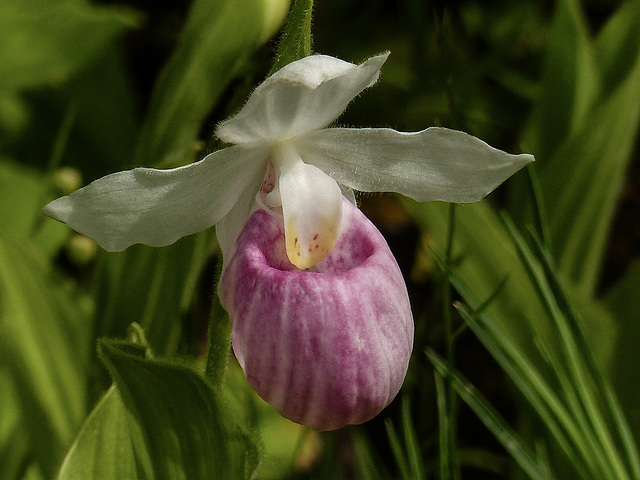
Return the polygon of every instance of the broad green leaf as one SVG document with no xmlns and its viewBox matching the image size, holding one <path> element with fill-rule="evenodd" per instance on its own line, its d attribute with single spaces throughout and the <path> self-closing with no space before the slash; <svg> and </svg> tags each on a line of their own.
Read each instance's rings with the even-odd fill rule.
<svg viewBox="0 0 640 480">
<path fill-rule="evenodd" d="M 132 354 L 118 342 L 103 340 L 99 345 L 100 355 L 114 379 L 128 412 L 127 421 L 130 427 L 141 432 L 142 440 L 134 436 L 133 448 L 137 458 L 149 458 L 149 469 L 145 468 L 143 478 L 168 479 L 200 479 L 215 478 L 223 473 L 229 480 L 252 478 L 260 462 L 260 450 L 252 435 L 237 424 L 230 406 L 226 404 L 219 392 L 210 387 L 204 379 L 188 368 L 166 362 L 150 360 Z"/>
<path fill-rule="evenodd" d="M 518 260 L 516 252 L 498 216 L 487 203 L 482 202 L 477 204 L 455 206 L 455 231 L 453 241 L 453 257 L 455 270 L 473 290 L 479 302 L 487 299 L 506 281 L 500 294 L 499 301 L 492 302 L 488 309 L 514 343 L 526 350 L 532 348 L 528 345 L 529 335 L 525 319 L 527 315 L 537 319 L 543 325 L 548 322 L 548 318 L 533 289 L 524 270 Z M 421 204 L 405 199 L 405 204 L 429 237 L 435 249 L 443 252 L 446 247 L 449 215 L 447 204 L 436 202 Z"/>
<path fill-rule="evenodd" d="M 537 296 L 536 292 L 519 260 L 508 234 L 498 216 L 486 201 L 475 204 L 456 206 L 454 246 L 453 256 L 456 271 L 474 293 L 479 303 L 487 300 L 500 288 L 499 298 L 488 306 L 487 310 L 514 343 L 533 356 L 538 355 L 532 349 L 526 318 L 535 318 L 540 325 L 541 331 L 548 331 L 549 317 Z M 595 351 L 596 356 L 603 365 L 608 366 L 612 350 L 614 326 L 611 316 L 596 300 L 577 294 L 570 288 L 577 310 L 583 315 L 584 327 Z M 414 215 L 420 226 L 427 232 L 435 248 L 444 252 L 448 227 L 448 205 L 436 202 L 421 204 L 406 199 L 404 203 Z M 553 345 L 553 336 L 547 340 Z M 604 343 L 603 338 L 612 340 Z"/>
<path fill-rule="evenodd" d="M 21 89 L 46 84 L 60 83 L 68 80 L 71 75 L 91 62 L 98 52 L 127 28 L 135 25 L 136 19 L 131 13 L 111 8 L 99 8 L 81 0 L 3 0 L 0 4 L 0 45 L 2 45 L 2 62 L 0 62 L 0 91 Z"/>
<path fill-rule="evenodd" d="M 263 0 L 196 0 L 192 6 L 180 43 L 161 74 L 154 89 L 149 110 L 145 120 L 133 163 L 137 165 L 157 165 L 172 166 L 193 161 L 195 151 L 194 147 L 203 122 L 239 68 L 264 39 L 264 30 L 267 24 L 273 23 L 267 15 L 273 16 L 280 13 L 267 8 L 267 2 Z"/>
<path fill-rule="evenodd" d="M 73 445 L 67 454 L 58 475 L 58 480 L 98 480 L 119 479 L 123 480 L 145 478 L 145 474 L 150 474 L 145 469 L 142 462 L 134 455 L 134 443 L 135 433 L 130 430 L 128 418 L 129 414 L 124 405 L 116 387 L 112 386 L 98 403 L 86 420 Z"/>
<path fill-rule="evenodd" d="M 576 285 L 578 292 L 586 296 L 593 295 L 597 287 L 602 260 L 617 201 L 637 134 L 640 118 L 640 56 L 637 56 L 633 69 L 611 96 L 594 108 L 578 133 L 568 138 L 555 153 L 551 161 L 541 170 L 540 179 L 545 201 L 549 211 L 549 223 L 552 240 L 552 248 L 562 272 Z"/>
<path fill-rule="evenodd" d="M 31 461 L 30 456 L 27 432 L 23 424 L 19 398 L 12 379 L 5 365 L 0 370 L 0 478 L 7 480 L 19 479 L 21 472 L 27 463 Z"/>
<path fill-rule="evenodd" d="M 594 41 L 587 35 L 582 16 L 576 0 L 564 0 L 559 2 L 548 46 L 541 90 L 526 137 L 537 158 L 543 195 L 549 214 L 551 246 L 563 274 L 576 285 L 575 294 L 586 298 L 594 294 L 598 281 L 602 259 L 617 200 L 638 128 L 640 115 L 640 53 L 637 46 L 640 41 L 638 1 L 628 2 L 615 13 L 598 37 Z"/>
<path fill-rule="evenodd" d="M 152 248 L 147 246 L 135 245 L 120 253 L 105 253 L 102 257 L 99 266 L 99 279 L 96 283 L 97 317 L 97 336 L 122 336 L 131 322 L 137 322 L 145 331 L 152 349 L 158 354 L 175 353 L 181 337 L 183 316 L 189 307 L 195 291 L 198 278 L 213 245 L 213 232 L 209 230 L 182 239 L 170 246 L 161 248 Z"/>
<path fill-rule="evenodd" d="M 23 237 L 16 237 L 11 230 L 3 227 L 0 231 L 0 368 L 11 375 L 18 396 L 31 451 L 45 474 L 50 477 L 56 470 L 85 414 L 87 389 L 86 374 L 92 348 L 89 336 L 92 326 L 85 301 L 73 293 L 51 269 L 45 258 Z"/>
<path fill-rule="evenodd" d="M 25 165 L 52 172 L 61 167 L 71 166 L 80 170 L 87 183 L 103 175 L 122 168 L 130 162 L 138 131 L 138 101 L 134 97 L 130 74 L 121 44 L 114 41 L 102 48 L 88 65 L 65 82 L 53 88 L 38 88 L 25 93 L 22 97 L 26 118 L 22 130 L 9 138 L 2 136 L 2 150 Z"/>
<path fill-rule="evenodd" d="M 289 63 L 305 57 L 311 54 L 312 48 L 312 37 L 311 28 L 313 12 L 313 0 L 295 0 L 281 37 L 278 46 L 274 63 L 269 74 L 271 75 Z"/>
<path fill-rule="evenodd" d="M 68 234 L 68 229 L 58 222 L 43 221 L 42 206 L 49 198 L 51 187 L 44 174 L 37 170 L 24 167 L 5 158 L 0 158 L 0 224 L 25 238 L 30 238 L 48 254 L 53 254 L 65 240 Z"/>
<path fill-rule="evenodd" d="M 603 92 L 613 92 L 617 86 L 628 78 L 636 63 L 638 58 L 640 46 L 640 1 L 636 0 L 623 2 L 595 39 L 595 49 L 596 57 L 603 84 Z"/>
<path fill-rule="evenodd" d="M 596 99 L 600 88 L 593 50 L 578 0 L 560 0 L 557 5 L 546 46 L 546 53 L 543 65 L 543 79 L 534 108 L 525 143 L 535 153 L 537 161 L 545 163 L 550 160 L 551 155 L 567 136 L 578 130 L 589 114 L 589 109 Z"/>
</svg>

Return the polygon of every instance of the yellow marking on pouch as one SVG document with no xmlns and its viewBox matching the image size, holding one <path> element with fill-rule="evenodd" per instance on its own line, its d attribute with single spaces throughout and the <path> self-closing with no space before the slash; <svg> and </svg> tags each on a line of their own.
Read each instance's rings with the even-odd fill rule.
<svg viewBox="0 0 640 480">
<path fill-rule="evenodd" d="M 287 255 L 292 264 L 302 270 L 307 269 L 312 267 L 324 259 L 334 248 L 337 238 L 337 230 L 331 222 L 326 222 L 322 228 L 305 238 L 300 235 L 293 222 L 289 222 L 285 231 L 286 247 Z"/>
</svg>

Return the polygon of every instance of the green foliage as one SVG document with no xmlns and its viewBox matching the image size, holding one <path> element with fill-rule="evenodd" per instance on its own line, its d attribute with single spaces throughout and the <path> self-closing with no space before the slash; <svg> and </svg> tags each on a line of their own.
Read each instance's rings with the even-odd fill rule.
<svg viewBox="0 0 640 480">
<path fill-rule="evenodd" d="M 260 450 L 253 436 L 234 422 L 232 411 L 221 395 L 192 370 L 183 366 L 150 359 L 143 346 L 106 340 L 99 344 L 100 355 L 118 386 L 111 387 L 89 417 L 62 467 L 59 479 L 88 478 L 103 479 L 108 478 L 121 479 L 129 478 L 172 479 L 213 478 L 222 471 L 228 479 L 251 479 L 260 461 Z"/>
<path fill-rule="evenodd" d="M 0 7 L 0 42 L 3 46 L 3 58 L 0 64 L 0 91 L 16 91 L 21 89 L 64 81 L 80 70 L 86 68 L 89 62 L 127 27 L 135 26 L 138 18 L 129 12 L 119 10 L 95 7 L 81 0 L 52 1 L 36 0 L 25 2 L 18 0 L 6 0 Z"/>
<path fill-rule="evenodd" d="M 249 55 L 258 47 L 263 35 L 266 12 L 265 2 L 258 0 L 196 0 L 192 6 L 179 44 L 158 78 L 151 100 L 151 104 L 144 122 L 133 160 L 134 165 L 152 165 L 168 167 L 191 162 L 194 156 L 197 139 L 202 123 Z"/>
<path fill-rule="evenodd" d="M 305 57 L 311 54 L 312 50 L 312 40 L 311 27 L 313 11 L 313 0 L 295 0 L 280 40 L 276 54 L 274 63 L 269 73 L 272 74 L 286 65 L 291 62 Z"/>
<path fill-rule="evenodd" d="M 464 0 L 442 7 L 442 2 L 332 2 L 294 1 L 278 43 L 272 40 L 291 4 L 285 0 L 195 0 L 183 6 L 108 7 L 81 0 L 0 1 L 0 413 L 0 479 L 218 478 L 325 479 L 457 478 L 490 471 L 497 478 L 639 478 L 640 421 L 637 342 L 640 337 L 640 254 L 637 215 L 637 145 L 640 111 L 640 0 L 620 2 L 558 0 L 548 12 L 549 2 Z M 230 352 L 231 328 L 216 295 L 211 266 L 220 264 L 213 231 L 196 234 L 160 250 L 137 245 L 121 253 L 104 253 L 88 242 L 82 256 L 73 254 L 77 238 L 66 227 L 41 216 L 46 202 L 103 174 L 136 165 L 174 167 L 202 158 L 216 123 L 234 110 L 265 74 L 312 53 L 311 48 L 355 62 L 381 51 L 393 51 L 377 85 L 339 119 L 344 124 L 416 130 L 434 124 L 464 129 L 501 148 L 535 153 L 536 163 L 488 201 L 452 208 L 442 204 L 402 203 L 427 245 L 405 267 L 416 311 L 416 347 L 402 398 L 370 423 L 323 435 L 283 419 L 251 389 Z M 625 252 L 628 267 L 622 272 L 606 268 L 611 251 Z M 381 227 L 400 228 L 395 209 L 382 207 Z M 617 216 L 620 197 L 625 190 L 636 208 L 630 216 Z M 631 244 L 612 244 L 612 234 L 626 228 L 632 231 Z M 414 238 L 405 238 L 397 253 L 411 252 Z M 515 223 L 500 216 L 503 207 Z M 476 430 L 472 414 L 483 424 Z"/>
<path fill-rule="evenodd" d="M 57 470 L 59 463 L 70 444 L 87 411 L 86 398 L 88 383 L 86 376 L 91 348 L 90 337 L 91 321 L 85 299 L 73 293 L 65 283 L 53 271 L 48 261 L 32 244 L 26 243 L 7 228 L 0 228 L 0 376 L 7 419 L 6 434 L 17 442 L 13 448 L 23 449 L 25 442 L 43 474 L 49 477 Z M 19 424 L 22 431 L 17 430 Z"/>
</svg>

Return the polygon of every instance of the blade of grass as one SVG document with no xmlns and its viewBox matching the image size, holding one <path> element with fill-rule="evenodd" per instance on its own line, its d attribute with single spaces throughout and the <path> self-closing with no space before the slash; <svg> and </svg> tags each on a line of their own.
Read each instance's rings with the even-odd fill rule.
<svg viewBox="0 0 640 480">
<path fill-rule="evenodd" d="M 455 271 L 451 275 L 451 282 L 459 293 L 470 303 L 475 306 L 473 313 L 461 304 L 455 305 L 465 322 L 472 330 L 515 383 L 555 435 L 561 447 L 573 461 L 576 469 L 581 470 L 576 461 L 575 453 L 563 432 L 561 426 L 574 443 L 580 439 L 580 431 L 574 423 L 568 423 L 570 408 L 565 407 L 555 393 L 557 389 L 552 388 L 539 370 L 534 368 L 535 363 L 529 359 L 515 345 L 506 341 L 508 337 L 502 331 L 497 323 L 484 311 L 490 302 L 495 301 L 502 290 L 503 281 L 486 301 L 480 302 L 476 300 L 468 287 Z M 534 337 L 534 341 L 542 355 L 543 359 L 549 362 L 549 356 L 544 343 L 529 322 L 531 333 Z"/>
<path fill-rule="evenodd" d="M 628 424 L 624 417 L 620 405 L 595 358 L 580 324 L 577 316 L 558 279 L 553 262 L 548 251 L 545 247 L 542 240 L 535 233 L 531 232 L 532 245 L 541 263 L 551 288 L 560 307 L 566 313 L 565 318 L 571 336 L 575 339 L 576 347 L 587 366 L 587 372 L 591 374 L 591 381 L 601 394 L 610 415 L 615 424 L 626 454 L 629 466 L 633 472 L 634 478 L 640 478 L 640 458 L 638 454 L 638 449 Z"/>
<path fill-rule="evenodd" d="M 534 480 L 549 480 L 556 477 L 549 477 L 543 468 L 538 465 L 533 454 L 517 433 L 512 429 L 508 425 L 500 415 L 479 392 L 474 389 L 466 379 L 456 372 L 452 371 L 448 362 L 430 349 L 427 353 L 429 360 L 433 363 L 439 374 L 450 379 L 453 386 L 462 399 L 476 414 L 525 472 Z"/>
<path fill-rule="evenodd" d="M 446 391 L 443 376 L 436 370 L 434 374 L 435 385 L 438 416 L 439 432 L 440 458 L 440 480 L 448 480 L 451 478 L 449 454 L 450 449 L 449 442 L 450 436 L 448 430 L 448 423 L 446 418 L 448 414 L 447 409 Z"/>
<path fill-rule="evenodd" d="M 515 384 L 532 406 L 581 478 L 589 478 L 589 471 L 594 472 L 593 460 L 581 441 L 582 433 L 571 417 L 570 412 L 563 404 L 557 396 L 554 389 L 550 387 L 538 370 L 534 368 L 530 361 L 525 357 L 511 344 L 494 340 L 505 338 L 497 325 L 486 315 L 481 315 L 482 326 L 475 317 L 465 306 L 457 304 L 458 311 L 471 329 Z"/>
<path fill-rule="evenodd" d="M 449 204 L 447 239 L 444 266 L 445 283 L 443 293 L 443 314 L 445 330 L 446 358 L 451 365 L 455 366 L 455 336 L 451 308 L 451 299 L 452 295 L 450 278 L 453 259 L 453 243 L 455 231 L 455 203 Z M 446 469 L 452 479 L 456 480 L 460 478 L 460 471 L 459 460 L 457 456 L 457 398 L 449 379 L 445 379 L 446 401 L 446 414 L 443 419 L 448 423 L 446 430 L 448 437 L 445 445 L 441 445 L 441 455 L 447 447 L 445 458 L 450 464 Z"/>
<path fill-rule="evenodd" d="M 357 467 L 357 478 L 364 480 L 382 480 L 392 478 L 384 468 L 377 462 L 373 452 L 369 438 L 360 429 L 354 428 L 350 432 L 354 447 L 354 455 Z"/>
<path fill-rule="evenodd" d="M 408 398 L 404 398 L 402 404 L 402 412 L 401 412 L 403 432 L 405 447 L 407 454 L 409 468 L 411 472 L 411 478 L 418 480 L 424 478 L 425 478 L 423 465 L 421 459 L 420 449 L 416 433 L 412 422 L 410 406 Z"/>
<path fill-rule="evenodd" d="M 503 220 L 507 229 L 513 240 L 521 260 L 529 273 L 554 322 L 563 346 L 562 351 L 566 360 L 573 387 L 577 387 L 578 397 L 586 417 L 580 422 L 585 432 L 593 429 L 596 443 L 592 445 L 593 454 L 601 461 L 605 472 L 615 472 L 617 478 L 626 478 L 627 474 L 608 427 L 595 398 L 599 396 L 600 388 L 594 381 L 591 370 L 600 371 L 595 361 L 589 362 L 587 357 L 591 356 L 586 350 L 588 346 L 561 286 L 547 256 L 546 268 L 539 260 L 540 256 L 532 252 L 510 218 L 503 213 Z M 574 321 L 569 321 L 567 317 L 572 317 Z M 549 278 L 555 279 L 550 283 Z M 540 244 L 542 254 L 544 250 Z"/>
<path fill-rule="evenodd" d="M 545 245 L 550 246 L 551 244 L 551 236 L 549 230 L 547 214 L 538 174 L 535 165 L 531 164 L 527 166 L 528 181 L 532 199 L 533 211 L 533 218 L 535 227 L 540 236 L 543 240 Z"/>
<path fill-rule="evenodd" d="M 391 419 L 387 418 L 385 421 L 385 427 L 393 455 L 400 471 L 401 478 L 404 480 L 412 480 L 407 461 L 403 453 L 403 448 L 396 432 L 393 426 Z"/>
</svg>

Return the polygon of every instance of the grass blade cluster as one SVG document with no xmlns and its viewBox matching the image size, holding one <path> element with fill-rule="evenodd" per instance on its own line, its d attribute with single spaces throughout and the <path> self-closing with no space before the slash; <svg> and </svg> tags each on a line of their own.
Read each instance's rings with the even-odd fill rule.
<svg viewBox="0 0 640 480">
<path fill-rule="evenodd" d="M 481 302 L 454 270 L 449 276 L 452 284 L 473 308 L 460 304 L 455 305 L 466 323 L 494 357 L 534 409 L 552 441 L 544 450 L 558 450 L 574 471 L 577 478 L 592 479 L 639 479 L 640 475 L 637 447 L 617 400 L 590 349 L 579 320 L 573 309 L 542 240 L 532 231 L 530 245 L 523 237 L 509 218 L 503 217 L 504 223 L 528 276 L 548 314 L 552 335 L 538 321 L 530 320 L 529 325 L 533 343 L 539 356 L 527 354 L 512 342 L 499 325 L 485 310 L 488 302 Z M 457 392 L 501 442 L 506 449 L 531 478 L 554 478 L 552 472 L 554 465 L 548 465 L 548 459 L 534 455 L 531 451 L 495 411 L 448 362 L 429 351 L 429 357 L 439 374 L 449 379 Z M 492 296 L 492 301 L 500 301 L 500 292 Z"/>
</svg>

